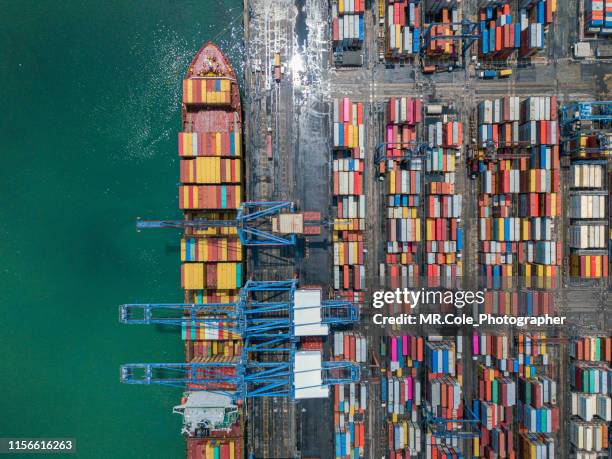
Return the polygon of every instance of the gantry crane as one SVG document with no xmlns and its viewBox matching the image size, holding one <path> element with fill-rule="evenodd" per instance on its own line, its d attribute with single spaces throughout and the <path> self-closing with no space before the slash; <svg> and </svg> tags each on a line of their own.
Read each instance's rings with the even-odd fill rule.
<svg viewBox="0 0 612 459">
<path fill-rule="evenodd" d="M 380 162 L 388 160 L 395 160 L 399 161 L 415 159 L 425 159 L 430 156 L 433 150 L 428 143 L 424 142 L 408 141 L 410 142 L 396 142 L 382 143 L 378 144 L 375 150 L 375 157 L 374 162 L 377 166 Z M 386 149 L 390 146 L 398 146 L 401 151 L 401 156 L 386 156 Z"/>
<path fill-rule="evenodd" d="M 242 203 L 236 214 L 235 218 L 227 220 L 214 220 L 203 218 L 196 218 L 189 220 L 161 220 L 155 221 L 137 220 L 137 229 L 162 228 L 185 228 L 204 229 L 214 227 L 225 227 L 236 228 L 243 246 L 286 246 L 295 245 L 297 240 L 296 233 L 284 234 L 279 230 L 275 231 L 272 225 L 273 218 L 288 214 L 296 215 L 294 203 L 287 201 L 276 201 L 272 202 L 246 202 Z"/>
<path fill-rule="evenodd" d="M 578 102 L 572 103 L 561 108 L 561 122 L 563 129 L 577 121 L 594 121 L 606 123 L 612 123 L 612 101 L 590 101 L 588 102 Z"/>
<path fill-rule="evenodd" d="M 359 319 L 357 306 L 343 300 L 322 301 L 296 304 L 296 297 L 306 290 L 297 291 L 297 280 L 277 281 L 249 281 L 242 289 L 236 303 L 194 304 L 140 304 L 124 305 L 120 307 L 120 321 L 129 324 L 155 324 L 209 326 L 216 330 L 223 330 L 240 336 L 244 343 L 240 357 L 227 362 L 157 363 L 129 364 L 121 366 L 121 381 L 128 384 L 156 384 L 223 393 L 237 400 L 256 397 L 281 396 L 296 398 L 297 392 L 324 385 L 348 383 L 359 380 L 359 366 L 351 362 L 321 362 L 319 353 L 319 362 L 312 367 L 312 359 L 304 366 L 303 356 L 295 351 L 298 337 L 312 334 L 328 334 L 327 325 L 353 323 Z M 295 381 L 306 373 L 320 382 L 311 387 Z M 322 330 L 311 331 L 313 327 L 325 326 Z M 265 359 L 273 354 L 276 359 Z"/>
<path fill-rule="evenodd" d="M 479 437 L 480 433 L 475 428 L 480 421 L 470 408 L 464 399 L 463 404 L 463 409 L 465 414 L 464 418 L 450 419 L 436 416 L 429 407 L 425 405 L 422 407 L 423 415 L 423 422 L 425 426 L 429 426 L 434 437 L 441 438 L 460 438 L 467 439 Z"/>
<path fill-rule="evenodd" d="M 422 35 L 423 41 L 420 50 L 421 57 L 425 54 L 426 49 L 433 40 L 442 39 L 454 40 L 457 41 L 462 40 L 461 53 L 463 62 L 465 62 L 465 53 L 476 40 L 481 37 L 476 32 L 479 24 L 465 19 L 459 22 L 446 23 L 440 22 L 434 22 L 429 24 Z M 430 30 L 434 27 L 439 25 L 448 26 L 461 26 L 461 33 L 450 35 L 432 35 Z"/>
</svg>

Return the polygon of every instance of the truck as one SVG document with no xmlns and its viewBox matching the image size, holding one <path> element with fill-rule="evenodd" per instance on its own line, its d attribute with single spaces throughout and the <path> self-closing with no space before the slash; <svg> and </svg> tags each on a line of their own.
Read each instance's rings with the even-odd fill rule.
<svg viewBox="0 0 612 459">
<path fill-rule="evenodd" d="M 497 72 L 494 70 L 483 70 L 485 71 L 480 71 L 479 76 L 482 79 L 493 79 L 497 76 Z"/>
<path fill-rule="evenodd" d="M 281 78 L 281 59 L 280 52 L 279 54 L 278 52 L 274 54 L 274 63 L 273 67 L 274 75 L 274 79 L 276 82 L 280 82 Z"/>
</svg>

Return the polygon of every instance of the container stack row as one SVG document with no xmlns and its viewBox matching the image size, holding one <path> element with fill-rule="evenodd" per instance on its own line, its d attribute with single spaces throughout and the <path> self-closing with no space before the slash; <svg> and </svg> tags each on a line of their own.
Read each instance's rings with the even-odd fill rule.
<svg viewBox="0 0 612 459">
<path fill-rule="evenodd" d="M 334 219 L 332 230 L 333 252 L 333 294 L 359 304 L 364 302 L 365 280 L 365 254 L 363 233 L 365 228 L 366 204 L 363 184 L 365 156 L 365 123 L 364 104 L 343 98 L 333 100 L 332 114 L 333 128 L 332 172 L 333 176 L 333 209 L 331 213 Z M 333 386 L 334 400 L 335 458 L 357 459 L 365 457 L 366 439 L 368 433 L 366 428 L 367 398 L 367 385 L 360 383 Z M 365 337 L 354 331 L 335 332 L 333 339 L 333 359 L 338 360 L 352 361 L 360 364 L 368 361 L 368 343 Z M 344 8 L 348 3 L 344 0 Z"/>
<path fill-rule="evenodd" d="M 514 51 L 520 47 L 521 41 L 521 25 L 517 22 L 513 22 L 513 18 L 510 12 L 510 3 L 504 3 L 503 4 L 494 6 L 487 6 L 480 10 L 480 46 L 479 51 L 482 57 L 498 60 L 507 59 Z"/>
<path fill-rule="evenodd" d="M 604 37 L 612 34 L 612 0 L 585 0 L 585 31 L 590 34 L 595 34 Z"/>
<path fill-rule="evenodd" d="M 352 383 L 348 384 L 333 385 L 334 398 L 335 454 L 335 459 L 356 459 L 363 458 L 366 438 L 365 419 L 365 414 L 367 407 L 367 389 L 366 385 L 359 383 Z"/>
<path fill-rule="evenodd" d="M 519 16 L 521 32 L 519 56 L 523 58 L 529 57 L 545 49 L 545 38 L 549 25 L 553 23 L 553 18 L 556 8 L 557 0 L 522 0 L 520 3 Z"/>
<path fill-rule="evenodd" d="M 521 311 L 537 313 L 530 305 L 534 304 L 533 299 L 538 298 L 543 309 L 554 315 L 556 310 L 553 293 L 557 287 L 563 258 L 562 245 L 555 231 L 561 214 L 561 202 L 559 140 L 560 136 L 557 109 L 557 100 L 555 96 L 528 97 L 519 103 L 519 149 L 513 152 L 525 151 L 529 154 L 516 160 L 519 171 L 528 170 L 518 187 L 518 196 L 515 184 L 510 195 L 515 200 L 513 216 L 521 218 L 521 237 L 518 243 L 518 272 L 524 288 L 519 296 L 519 307 Z M 531 459 L 554 459 L 559 444 L 560 412 L 557 389 L 559 369 L 556 364 L 561 348 L 549 343 L 545 334 L 520 333 L 517 337 L 516 349 L 518 360 L 518 370 L 516 418 L 519 429 L 519 456 Z M 545 0 L 529 7 L 539 27 L 552 22 L 552 13 L 556 8 L 553 0 Z M 521 54 L 524 49 L 531 49 L 531 42 L 527 46 L 521 39 Z"/>
<path fill-rule="evenodd" d="M 608 277 L 609 267 L 609 184 L 608 175 L 609 145 L 606 138 L 610 136 L 610 131 L 594 131 L 580 128 L 576 129 L 566 129 L 562 144 L 563 154 L 569 158 L 570 166 L 568 179 L 569 187 L 569 216 L 570 222 L 568 236 L 570 277 L 575 278 L 601 279 Z M 585 103 L 579 116 L 592 114 L 591 103 Z"/>
<path fill-rule="evenodd" d="M 513 428 L 514 417 L 513 412 L 517 403 L 517 390 L 515 378 L 518 371 L 518 360 L 511 358 L 510 341 L 506 334 L 479 334 L 475 333 L 472 337 L 472 354 L 476 364 L 477 385 L 474 389 L 474 395 L 472 401 L 472 411 L 479 421 L 479 431 L 480 435 L 473 440 L 473 457 L 481 457 L 516 458 L 514 447 L 515 432 Z"/>
<path fill-rule="evenodd" d="M 238 441 L 231 437 L 226 438 L 222 437 L 214 438 L 192 438 L 187 439 L 187 457 L 191 459 L 207 459 L 211 458 L 230 459 L 239 458 L 243 456 L 242 445 L 240 441 Z"/>
<path fill-rule="evenodd" d="M 560 427 L 560 418 L 559 403 L 557 391 L 558 384 L 553 376 L 558 369 L 555 364 L 555 354 L 559 349 L 547 342 L 546 334 L 524 334 L 517 335 L 517 347 L 519 370 L 518 390 L 516 414 L 520 434 L 519 443 L 519 457 L 529 459 L 538 459 L 542 457 L 549 459 L 553 459 L 558 446 L 557 434 Z"/>
<path fill-rule="evenodd" d="M 425 412 L 428 418 L 426 423 L 425 444 L 426 457 L 464 457 L 464 448 L 463 441 L 459 435 L 453 433 L 464 430 L 464 425 L 459 421 L 463 419 L 465 413 L 463 389 L 463 337 L 459 336 L 453 339 L 443 339 L 439 337 L 429 336 L 425 344 Z M 442 435 L 437 427 L 440 423 L 444 423 L 446 430 Z"/>
<path fill-rule="evenodd" d="M 334 45 L 334 49 L 338 51 L 361 48 L 365 38 L 364 23 L 365 0 L 332 0 L 330 6 L 331 6 L 332 26 L 332 40 Z"/>
<path fill-rule="evenodd" d="M 386 36 L 387 58 L 394 59 L 401 58 L 412 57 L 418 54 L 420 47 L 420 12 L 421 6 L 418 1 L 400 0 L 386 0 Z"/>
<path fill-rule="evenodd" d="M 526 279 L 524 286 L 531 287 L 534 278 L 533 286 L 555 287 L 562 258 L 562 248 L 554 232 L 561 209 L 557 109 L 556 97 L 527 97 L 522 101 L 517 97 L 505 97 L 501 99 L 483 101 L 478 105 L 479 143 L 482 148 L 479 169 L 480 183 L 479 206 L 479 260 L 481 277 L 489 287 L 500 287 L 502 279 L 509 282 L 515 273 Z M 507 132 L 500 137 L 499 132 Z"/>
<path fill-rule="evenodd" d="M 365 142 L 364 109 L 363 103 L 356 103 L 347 98 L 333 100 L 333 145 L 332 160 L 333 182 L 333 201 L 335 221 L 333 227 L 333 286 L 339 296 L 358 302 L 363 302 L 363 292 L 365 288 L 364 249 L 363 231 L 365 227 L 366 198 L 364 193 L 363 184 L 365 157 Z"/>
<path fill-rule="evenodd" d="M 508 288 L 504 290 L 487 290 L 484 294 L 485 301 L 478 308 L 479 313 L 484 313 L 494 315 L 498 315 L 529 316 L 533 317 L 548 314 L 552 314 L 554 305 L 554 299 L 553 292 L 547 291 L 522 290 L 520 291 Z M 511 282 L 506 282 L 506 286 L 510 286 Z"/>
<path fill-rule="evenodd" d="M 420 457 L 424 450 L 424 434 L 422 426 L 420 410 L 423 403 L 422 397 L 423 391 L 423 365 L 425 358 L 425 341 L 423 337 L 399 334 L 383 337 L 381 343 L 381 353 L 384 372 L 381 378 L 381 400 L 386 409 L 386 421 L 388 445 L 387 449 L 388 457 L 395 459 L 410 457 Z"/>
<path fill-rule="evenodd" d="M 463 236 L 461 220 L 462 210 L 462 197 L 456 190 L 457 164 L 461 154 L 462 144 L 462 123 L 453 119 L 450 115 L 443 115 L 427 125 L 428 141 L 430 148 L 425 161 L 425 182 L 424 205 L 425 211 L 424 238 L 425 238 L 423 275 L 427 277 L 428 286 L 437 287 L 456 288 L 462 273 L 462 256 Z"/>
<path fill-rule="evenodd" d="M 454 0 L 447 1 L 438 0 L 424 1 L 425 22 L 423 36 L 424 44 L 427 44 L 425 52 L 427 56 L 433 60 L 446 60 L 456 57 L 460 50 L 457 49 L 457 42 L 450 38 L 445 38 L 460 33 L 459 28 L 460 17 L 459 14 L 460 1 Z"/>
<path fill-rule="evenodd" d="M 418 147 L 419 128 L 422 122 L 422 105 L 420 99 L 408 97 L 395 97 L 388 100 L 386 113 L 385 150 L 385 160 L 380 163 L 380 172 L 386 175 L 385 189 L 386 215 L 386 246 L 385 263 L 380 266 L 382 277 L 387 279 L 388 288 L 403 288 L 417 285 L 420 273 L 421 251 L 423 236 L 423 222 L 422 213 L 423 163 L 422 159 L 412 154 Z"/>
<path fill-rule="evenodd" d="M 575 337 L 569 344 L 570 365 L 570 396 L 569 445 L 574 457 L 591 457 L 595 455 L 601 456 L 608 453 L 610 446 L 608 442 L 608 433 L 612 419 L 612 373 L 609 366 L 612 361 L 612 337 L 603 335 Z"/>
<path fill-rule="evenodd" d="M 365 417 L 367 406 L 367 385 L 359 383 L 339 385 L 333 386 L 334 397 L 335 458 L 340 459 L 348 458 L 355 459 L 364 457 L 365 439 Z M 349 361 L 359 363 L 366 363 L 368 355 L 366 338 L 361 334 L 350 331 L 333 333 L 333 346 L 332 351 L 334 360 Z"/>
<path fill-rule="evenodd" d="M 571 160 L 569 185 L 570 189 L 569 206 L 569 214 L 570 222 L 568 238 L 570 255 L 569 253 L 570 276 L 577 278 L 604 278 L 608 276 L 608 246 L 609 242 L 608 193 L 606 174 L 607 161 L 597 160 Z"/>
<path fill-rule="evenodd" d="M 569 256 L 570 276 L 574 278 L 606 279 L 610 270 L 612 246 L 610 227 L 610 220 L 612 216 L 612 201 L 608 195 L 612 186 L 612 171 L 610 167 L 610 158 L 612 158 L 612 131 L 607 120 L 610 108 L 609 101 L 592 101 L 568 105 L 562 108 L 567 120 L 564 126 L 562 152 L 570 160 L 570 172 L 568 178 L 570 193 L 568 205 L 569 209 L 570 224 L 576 226 L 568 236 L 571 243 Z M 606 235 L 604 244 L 601 239 L 602 228 Z"/>
</svg>

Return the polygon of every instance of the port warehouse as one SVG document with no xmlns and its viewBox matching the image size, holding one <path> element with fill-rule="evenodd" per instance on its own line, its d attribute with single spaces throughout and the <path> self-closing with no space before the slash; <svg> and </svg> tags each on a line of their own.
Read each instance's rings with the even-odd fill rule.
<svg viewBox="0 0 612 459">
<path fill-rule="evenodd" d="M 607 283 L 609 264 L 609 165 L 610 125 L 588 119 L 606 113 L 606 106 L 590 104 L 571 106 L 572 101 L 533 92 L 530 96 L 480 97 L 469 114 L 457 109 L 443 94 L 432 100 L 414 95 L 389 97 L 375 105 L 357 96 L 329 98 L 329 108 L 330 226 L 318 229 L 330 237 L 331 272 L 323 293 L 368 307 L 372 273 L 366 273 L 369 242 L 366 229 L 368 219 L 382 219 L 383 261 L 375 268 L 379 287 L 460 288 L 464 271 L 466 240 L 476 239 L 477 282 L 487 290 L 482 312 L 535 316 L 557 311 L 555 290 L 566 280 L 599 287 Z M 426 457 L 554 457 L 564 450 L 571 457 L 602 457 L 609 449 L 611 341 L 605 331 L 588 330 L 553 339 L 538 331 L 481 333 L 447 337 L 433 333 L 414 337 L 399 328 L 386 337 L 372 337 L 356 325 L 321 337 L 299 339 L 299 350 L 318 350 L 338 361 L 352 361 L 365 368 L 363 381 L 332 386 L 329 391 L 333 427 L 333 457 Z M 184 82 L 183 103 L 221 109 L 210 125 L 198 125 L 197 116 L 187 111 L 179 138 L 180 173 L 179 206 L 188 218 L 233 219 L 241 203 L 248 200 L 243 183 L 252 152 L 243 150 L 241 127 L 229 106 L 234 88 L 227 79 L 212 79 L 205 84 Z M 362 65 L 368 30 L 363 16 L 378 12 L 385 62 L 414 60 L 425 74 L 463 65 L 460 50 L 466 40 L 428 38 L 459 34 L 464 13 L 461 3 L 329 1 L 331 44 L 336 65 Z M 478 4 L 477 49 L 482 67 L 501 77 L 521 59 L 537 59 L 546 52 L 548 28 L 555 22 L 555 2 L 513 3 Z M 188 229 L 181 241 L 181 281 L 187 303 L 234 302 L 248 277 L 244 265 L 247 255 L 234 228 Z M 245 404 L 207 399 L 209 412 L 226 412 L 215 428 L 186 429 L 188 457 L 244 457 L 250 452 L 244 426 L 251 415 L 248 400 Z M 181 325 L 187 362 L 236 361 L 242 353 L 243 342 L 226 324 L 202 325 L 196 320 Z M 477 188 L 477 221 L 465 235 L 466 176 Z M 368 182 L 377 181 L 382 213 L 366 215 Z M 220 389 L 194 384 L 176 412 L 184 413 L 197 406 L 200 389 Z M 368 124 L 376 117 L 384 120 L 375 140 L 368 139 Z M 589 21 L 589 36 L 596 40 L 606 35 L 604 19 L 599 30 Z M 392 305 L 392 313 L 408 312 L 404 305 Z M 280 69 L 280 53 L 273 66 Z"/>
</svg>

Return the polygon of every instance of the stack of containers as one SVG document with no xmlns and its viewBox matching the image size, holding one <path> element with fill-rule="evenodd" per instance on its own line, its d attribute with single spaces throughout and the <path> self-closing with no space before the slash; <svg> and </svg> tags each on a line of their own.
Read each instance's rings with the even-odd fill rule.
<svg viewBox="0 0 612 459">
<path fill-rule="evenodd" d="M 528 145 L 530 157 L 519 160 L 521 167 L 519 206 L 519 216 L 523 219 L 521 223 L 521 240 L 518 253 L 519 275 L 526 279 L 525 287 L 545 287 L 552 288 L 556 287 L 559 268 L 562 262 L 562 247 L 560 242 L 556 242 L 552 229 L 560 212 L 561 204 L 559 178 L 560 174 L 559 145 L 556 96 L 527 97 L 521 104 L 521 124 L 519 128 L 519 138 L 522 145 Z M 537 279 L 532 282 L 532 276 Z"/>
<path fill-rule="evenodd" d="M 504 4 L 493 6 L 488 6 L 480 10 L 480 45 L 479 50 L 482 57 L 498 60 L 507 59 L 520 45 L 521 30 L 519 23 L 513 23 L 513 19 L 510 13 L 510 3 L 502 3 Z"/>
<path fill-rule="evenodd" d="M 588 457 L 588 453 L 596 452 L 600 454 L 609 450 L 608 433 L 612 419 L 612 401 L 610 397 L 612 390 L 612 372 L 609 365 L 612 360 L 612 337 L 606 335 L 577 337 L 572 339 L 569 344 L 570 363 L 571 417 L 569 427 L 570 443 L 574 448 L 576 457 Z"/>
<path fill-rule="evenodd" d="M 331 0 L 332 26 L 332 40 L 336 51 L 361 48 L 365 38 L 364 23 L 365 0 Z"/>
<path fill-rule="evenodd" d="M 604 18 L 605 0 L 586 0 L 585 5 L 585 22 L 586 32 L 591 33 L 600 33 L 602 28 L 604 25 Z"/>
<path fill-rule="evenodd" d="M 353 103 L 347 98 L 333 100 L 333 148 L 332 157 L 334 206 L 336 210 L 334 224 L 332 229 L 334 282 L 333 286 L 336 295 L 357 303 L 363 303 L 365 286 L 363 230 L 365 229 L 365 196 L 363 190 L 363 180 L 365 152 L 364 103 Z M 367 407 L 367 385 L 352 383 L 348 385 L 334 385 L 335 458 L 364 458 L 365 439 L 366 435 L 364 418 Z M 348 331 L 334 333 L 333 352 L 335 360 L 348 360 L 360 363 L 368 362 L 367 340 L 362 335 Z M 343 7 L 349 11 L 353 8 L 353 2 L 344 1 Z M 364 3 L 360 1 L 357 5 L 361 11 Z"/>
<path fill-rule="evenodd" d="M 597 34 L 603 37 L 610 35 L 612 32 L 612 0 L 585 0 L 585 28 L 587 33 Z"/>
<path fill-rule="evenodd" d="M 438 438 L 430 432 L 428 432 L 426 440 L 427 444 L 426 454 L 427 452 L 427 458 L 438 459 L 464 459 L 465 457 L 463 453 L 459 449 L 457 444 L 458 440 L 456 437 L 443 439 Z"/>
<path fill-rule="evenodd" d="M 335 222 L 333 227 L 334 259 L 334 288 L 340 296 L 355 302 L 362 302 L 365 284 L 363 232 L 365 225 L 365 197 L 363 189 L 363 181 L 365 154 L 364 103 L 353 103 L 347 98 L 333 100 L 333 149 L 332 160 L 334 205 L 336 209 Z"/>
<path fill-rule="evenodd" d="M 569 137 L 564 139 L 563 148 L 565 154 L 577 159 L 597 159 L 608 158 L 612 153 L 612 133 L 603 131 L 595 133 L 591 132 L 585 133 L 581 132 L 576 135 L 573 133 Z"/>
<path fill-rule="evenodd" d="M 455 449 L 456 457 L 462 457 L 459 451 L 460 443 L 458 436 L 452 435 L 452 431 L 462 429 L 462 425 L 451 420 L 460 420 L 464 417 L 463 395 L 463 365 L 462 361 L 463 343 L 463 337 L 458 336 L 454 339 L 446 339 L 430 336 L 425 343 L 425 364 L 427 372 L 425 392 L 426 396 L 425 404 L 428 414 L 440 420 L 447 419 L 446 428 L 450 435 L 444 435 L 447 444 Z M 434 457 L 440 446 L 442 437 L 438 437 L 435 430 L 428 429 L 426 433 L 426 441 L 427 453 L 433 455 L 428 457 Z"/>
<path fill-rule="evenodd" d="M 196 105 L 219 106 L 228 106 L 232 101 L 232 81 L 228 78 L 223 77 L 221 78 L 190 78 L 183 80 L 183 101 L 185 104 Z"/>
<path fill-rule="evenodd" d="M 612 337 L 608 336 L 587 336 L 573 339 L 570 345 L 570 357 L 582 361 L 605 362 L 611 363 L 612 359 Z"/>
<path fill-rule="evenodd" d="M 462 263 L 461 259 L 462 245 L 462 231 L 460 225 L 462 209 L 462 202 L 461 195 L 455 193 L 456 173 L 456 158 L 460 156 L 462 141 L 462 122 L 452 120 L 448 115 L 443 115 L 440 120 L 428 125 L 428 139 L 432 149 L 425 162 L 425 169 L 427 174 L 425 188 L 425 249 L 424 260 L 428 285 L 432 287 L 443 286 L 448 288 L 457 287 L 462 273 Z"/>
<path fill-rule="evenodd" d="M 612 187 L 612 172 L 610 168 L 609 161 L 612 156 L 612 132 L 607 122 L 589 121 L 589 117 L 605 115 L 606 103 L 585 102 L 578 105 L 571 104 L 565 107 L 571 121 L 564 131 L 563 152 L 570 160 L 570 172 L 569 176 L 570 198 L 569 206 L 570 222 L 573 226 L 570 235 L 572 245 L 569 256 L 570 276 L 577 278 L 606 278 L 609 272 L 612 250 L 610 226 L 610 218 L 612 214 L 612 201 L 609 197 L 609 191 Z M 602 228 L 605 235 L 605 241 L 601 240 Z"/>
<path fill-rule="evenodd" d="M 557 457 L 555 453 L 555 443 L 553 439 L 546 435 L 534 433 L 522 433 L 519 438 L 519 457 L 522 459 L 556 459 Z"/>
<path fill-rule="evenodd" d="M 478 137 L 481 159 L 479 163 L 479 235 L 478 256 L 482 285 L 491 288 L 512 287 L 512 278 L 518 252 L 516 242 L 518 238 L 515 219 L 511 219 L 512 215 L 511 195 L 502 188 L 497 186 L 497 178 L 500 174 L 503 182 L 511 182 L 515 191 L 518 180 L 517 171 L 508 160 L 490 161 L 484 159 L 484 147 L 489 143 L 499 151 L 506 153 L 518 144 L 518 130 L 520 118 L 520 101 L 518 97 L 506 97 L 502 99 L 486 100 L 479 103 L 477 113 Z M 503 314 L 512 309 L 513 297 L 500 292 L 493 295 L 494 290 L 486 293 L 491 295 L 481 307 L 482 312 Z"/>
<path fill-rule="evenodd" d="M 242 442 L 237 438 L 232 438 L 232 436 L 212 436 L 207 438 L 189 437 L 187 441 L 187 458 L 192 459 L 207 459 L 211 458 L 228 459 L 235 459 L 243 457 Z"/>
<path fill-rule="evenodd" d="M 521 32 L 519 54 L 520 57 L 527 57 L 531 56 L 545 48 L 545 33 L 550 25 L 553 21 L 553 14 L 555 13 L 557 0 L 521 0 L 519 14 L 520 18 Z"/>
<path fill-rule="evenodd" d="M 334 396 L 334 415 L 335 437 L 335 459 L 356 459 L 364 457 L 365 437 L 365 414 L 367 407 L 367 388 L 364 384 L 356 383 L 342 384 L 333 386 Z"/>
<path fill-rule="evenodd" d="M 480 161 L 479 230 L 481 274 L 489 287 L 499 288 L 504 279 L 510 281 L 515 272 L 527 279 L 525 286 L 555 287 L 562 256 L 561 244 L 554 240 L 553 228 L 560 213 L 561 203 L 559 191 L 559 159 L 557 109 L 556 97 L 527 97 L 522 103 L 518 97 L 506 97 L 501 99 L 484 101 L 478 106 L 479 146 L 492 145 L 496 150 L 497 159 Z M 533 283 L 531 277 L 547 280 Z M 504 159 L 502 155 L 512 155 L 514 159 Z"/>
<path fill-rule="evenodd" d="M 519 365 L 519 375 L 516 416 L 518 423 L 520 435 L 519 442 L 519 452 L 527 457 L 535 459 L 541 457 L 553 457 L 556 447 L 555 435 L 559 429 L 560 417 L 557 396 L 557 382 L 551 377 L 556 371 L 553 357 L 550 351 L 556 348 L 549 346 L 546 334 L 526 334 L 520 333 L 517 338 L 517 346 Z M 533 452 L 537 451 L 537 457 Z"/>
<path fill-rule="evenodd" d="M 423 239 L 421 207 L 422 201 L 423 166 L 420 158 L 406 158 L 406 152 L 416 148 L 418 128 L 422 120 L 421 100 L 409 97 L 390 98 L 387 104 L 386 151 L 386 161 L 380 163 L 381 173 L 386 172 L 387 240 L 385 263 L 380 265 L 381 277 L 387 279 L 387 287 L 391 289 L 413 287 L 417 285 L 420 272 L 421 243 Z M 393 305 L 393 310 L 401 307 L 398 305 Z M 409 312 L 409 307 L 401 312 Z"/>
<path fill-rule="evenodd" d="M 601 159 L 580 159 L 570 156 L 571 163 L 569 176 L 570 196 L 570 203 L 569 215 L 570 219 L 569 236 L 570 256 L 569 254 L 570 276 L 578 278 L 604 278 L 608 276 L 608 244 L 609 240 L 608 229 L 608 207 L 606 201 L 608 193 L 606 175 L 607 160 Z"/>
<path fill-rule="evenodd" d="M 353 332 L 335 332 L 333 340 L 333 350 L 334 360 L 350 361 L 360 363 L 365 363 L 367 360 L 367 339 L 360 334 Z"/>
<path fill-rule="evenodd" d="M 574 388 L 580 392 L 609 394 L 612 389 L 610 382 L 612 376 L 610 368 L 604 364 L 588 362 L 582 362 L 578 361 L 570 368 L 570 380 Z"/>
<path fill-rule="evenodd" d="M 384 359 L 384 372 L 381 378 L 381 402 L 387 406 L 387 413 L 388 457 L 395 459 L 418 456 L 423 450 L 423 432 L 419 420 L 419 412 L 422 405 L 422 387 L 421 380 L 424 357 L 424 341 L 423 337 L 404 335 L 382 337 L 381 346 L 381 355 Z"/>
<path fill-rule="evenodd" d="M 418 1 L 400 0 L 387 0 L 386 23 L 386 28 L 387 58 L 401 58 L 414 56 L 419 53 L 420 43 L 420 6 Z"/>
<path fill-rule="evenodd" d="M 480 419 L 480 436 L 473 440 L 473 446 L 474 456 L 485 457 L 514 458 L 513 410 L 516 405 L 517 395 L 516 384 L 513 373 L 518 372 L 518 360 L 510 358 L 509 339 L 505 334 L 494 335 L 474 333 L 472 339 L 472 355 L 477 362 L 476 366 L 478 379 L 475 397 L 473 399 L 472 412 Z"/>
<path fill-rule="evenodd" d="M 485 302 L 478 307 L 479 313 L 483 313 L 495 315 L 504 315 L 537 316 L 553 313 L 554 298 L 553 293 L 549 291 L 543 291 L 523 290 L 519 291 L 513 290 L 487 290 L 484 294 Z M 491 257 L 495 254 L 480 254 L 483 256 Z"/>
<path fill-rule="evenodd" d="M 424 7 L 426 23 L 425 26 L 424 39 L 428 40 L 432 37 L 441 37 L 452 36 L 460 32 L 458 23 L 460 22 L 459 11 L 460 1 L 456 0 L 432 0 L 426 2 Z M 437 38 L 431 40 L 427 46 L 426 52 L 429 57 L 437 59 L 454 57 L 457 53 L 456 47 L 456 42 L 449 38 Z M 427 26 L 431 23 L 435 23 L 430 28 Z"/>
</svg>

